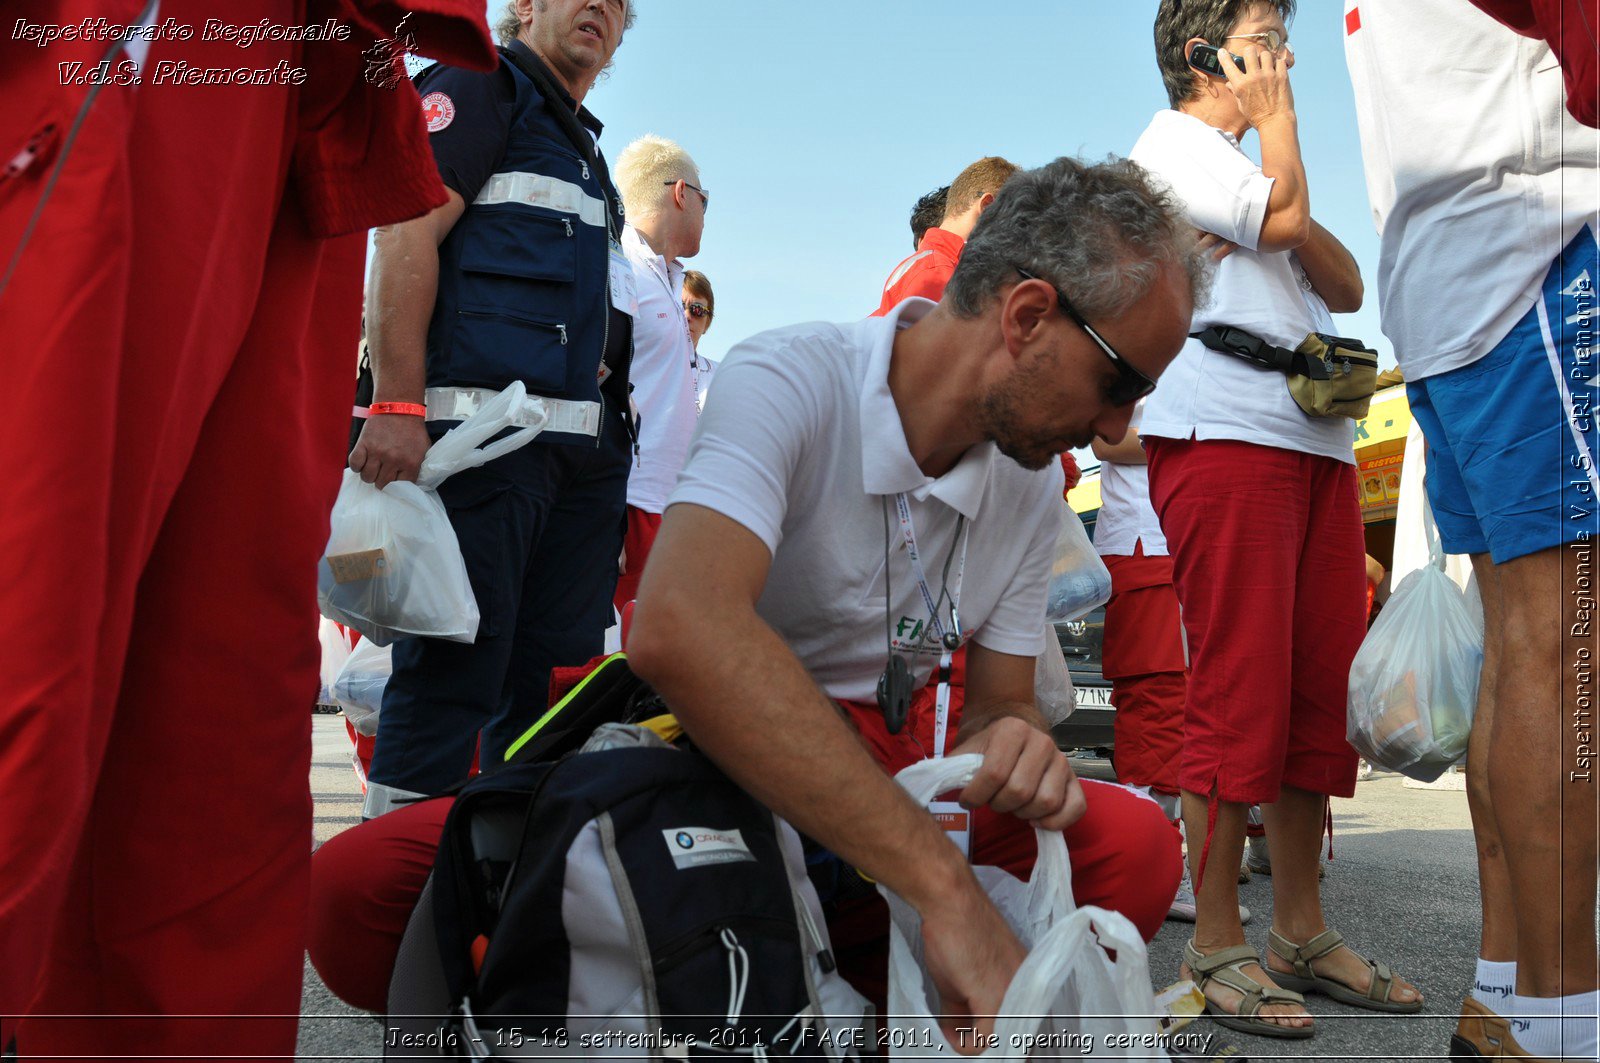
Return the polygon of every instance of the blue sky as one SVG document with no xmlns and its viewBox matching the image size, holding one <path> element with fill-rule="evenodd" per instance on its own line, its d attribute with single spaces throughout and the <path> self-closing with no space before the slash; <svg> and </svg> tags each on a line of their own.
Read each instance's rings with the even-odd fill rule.
<svg viewBox="0 0 1600 1063">
<path fill-rule="evenodd" d="M 601 145 L 613 159 L 632 138 L 650 131 L 677 140 L 696 158 L 712 200 L 702 252 L 689 264 L 708 273 L 717 294 L 717 318 L 701 349 L 713 359 L 754 332 L 803 320 L 854 320 L 875 309 L 884 277 L 911 249 L 907 218 L 914 200 L 987 153 L 1033 167 L 1062 155 L 1124 154 L 1165 100 L 1152 49 L 1153 0 L 1030 0 L 982 6 L 948 0 L 816 0 L 782 5 L 761 0 L 637 0 L 638 20 L 618 51 L 614 68 L 585 101 L 607 127 Z M 1379 330 L 1375 290 L 1378 247 L 1364 185 L 1352 94 L 1345 66 L 1341 4 L 1307 0 L 1290 30 L 1298 61 L 1292 76 L 1315 216 L 1350 248 L 1360 263 L 1369 294 L 1363 311 L 1336 320 L 1342 333 L 1364 338 L 1394 362 Z"/>
</svg>

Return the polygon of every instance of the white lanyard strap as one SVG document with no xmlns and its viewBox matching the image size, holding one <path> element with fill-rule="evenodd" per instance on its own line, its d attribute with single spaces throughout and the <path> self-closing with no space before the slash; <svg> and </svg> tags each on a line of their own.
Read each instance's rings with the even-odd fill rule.
<svg viewBox="0 0 1600 1063">
<path fill-rule="evenodd" d="M 936 696 L 933 758 L 942 758 L 945 752 L 951 691 L 950 682 L 954 648 L 949 642 L 959 643 L 961 635 L 959 604 L 966 557 L 966 549 L 971 534 L 962 540 L 961 554 L 954 581 L 947 589 L 950 595 L 950 615 L 952 640 L 946 641 L 946 630 L 939 616 L 938 603 L 927 580 L 916 542 L 915 530 L 908 499 L 903 492 L 896 496 L 896 508 L 908 556 L 922 597 L 930 616 L 929 623 L 940 643 L 939 678 Z M 957 534 L 961 532 L 962 521 L 958 521 Z"/>
</svg>

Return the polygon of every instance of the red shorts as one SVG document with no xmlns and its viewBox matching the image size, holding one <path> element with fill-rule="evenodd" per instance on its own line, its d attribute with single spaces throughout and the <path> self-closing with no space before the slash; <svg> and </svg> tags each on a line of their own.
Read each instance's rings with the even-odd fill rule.
<svg viewBox="0 0 1600 1063">
<path fill-rule="evenodd" d="M 650 551 L 661 526 L 662 514 L 645 511 L 629 505 L 627 509 L 627 525 L 624 542 L 624 554 L 625 562 L 619 575 L 614 596 L 614 604 L 619 611 L 629 602 L 637 598 L 640 580 Z"/>
<path fill-rule="evenodd" d="M 1243 803 L 1275 802 L 1282 785 L 1345 798 L 1353 795 L 1358 757 L 1345 738 L 1349 667 L 1364 635 L 1364 542 L 1353 465 L 1333 459 L 1233 440 L 1177 440 L 1150 437 L 1147 441 L 1152 502 L 1168 540 L 1191 659 L 1179 784 L 1183 790 Z"/>
<path fill-rule="evenodd" d="M 1178 770 L 1183 738 L 1183 712 L 1187 681 L 1178 599 L 1172 583 L 1173 563 L 1169 555 L 1145 556 L 1140 542 L 1131 556 L 1103 556 L 1112 579 L 1113 593 L 1107 604 L 1101 673 L 1112 682 L 1116 771 L 1119 781 L 1173 795 L 1178 792 Z"/>
<path fill-rule="evenodd" d="M 399 943 L 421 887 L 431 871 L 450 800 L 443 798 L 404 807 L 339 834 L 317 850 L 312 862 L 310 958 L 328 988 L 353 1006 L 382 1013 Z M 1180 838 L 1156 804 L 1119 787 L 1085 781 L 1088 812 L 1065 833 L 1072 864 L 1074 891 L 1078 902 L 1122 911 L 1149 941 L 1161 925 L 1181 877 Z M 887 912 L 883 901 L 875 895 L 842 907 L 828 922 L 841 972 L 883 1010 L 886 996 Z M 1020 820 L 981 809 L 973 814 L 973 862 L 1000 866 L 1023 878 L 1030 874 L 1036 851 L 1033 829 Z M 844 708 L 862 734 L 863 741 L 886 771 L 893 772 L 924 758 L 909 729 L 896 736 L 888 735 L 877 707 L 845 703 Z M 931 712 L 932 687 L 919 692 L 912 714 Z"/>
</svg>

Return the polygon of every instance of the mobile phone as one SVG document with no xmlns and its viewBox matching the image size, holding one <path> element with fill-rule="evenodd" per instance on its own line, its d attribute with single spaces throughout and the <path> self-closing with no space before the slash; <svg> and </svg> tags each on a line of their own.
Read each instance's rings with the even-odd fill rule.
<svg viewBox="0 0 1600 1063">
<path fill-rule="evenodd" d="M 1191 67 L 1216 77 L 1224 77 L 1217 46 L 1202 43 L 1195 46 L 1189 55 L 1188 62 Z M 1241 73 L 1246 71 L 1245 61 L 1240 56 L 1233 56 L 1233 61 Z"/>
</svg>

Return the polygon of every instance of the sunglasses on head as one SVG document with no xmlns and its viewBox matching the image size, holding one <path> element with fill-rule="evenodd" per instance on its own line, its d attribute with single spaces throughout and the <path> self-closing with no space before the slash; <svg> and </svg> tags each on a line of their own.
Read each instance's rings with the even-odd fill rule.
<svg viewBox="0 0 1600 1063">
<path fill-rule="evenodd" d="M 691 301 L 682 304 L 685 311 L 691 317 L 695 319 L 708 318 L 711 314 L 710 308 L 704 302 Z"/>
<path fill-rule="evenodd" d="M 1086 320 L 1072 305 L 1059 288 L 1054 288 L 1058 304 L 1063 313 L 1088 335 L 1116 368 L 1117 376 L 1108 390 L 1106 398 L 1115 407 L 1130 405 L 1152 393 L 1156 387 L 1156 382 L 1137 369 L 1117 352 Z M 1024 279 L 1035 280 L 1040 278 L 1019 267 L 1014 268 Z"/>
</svg>

